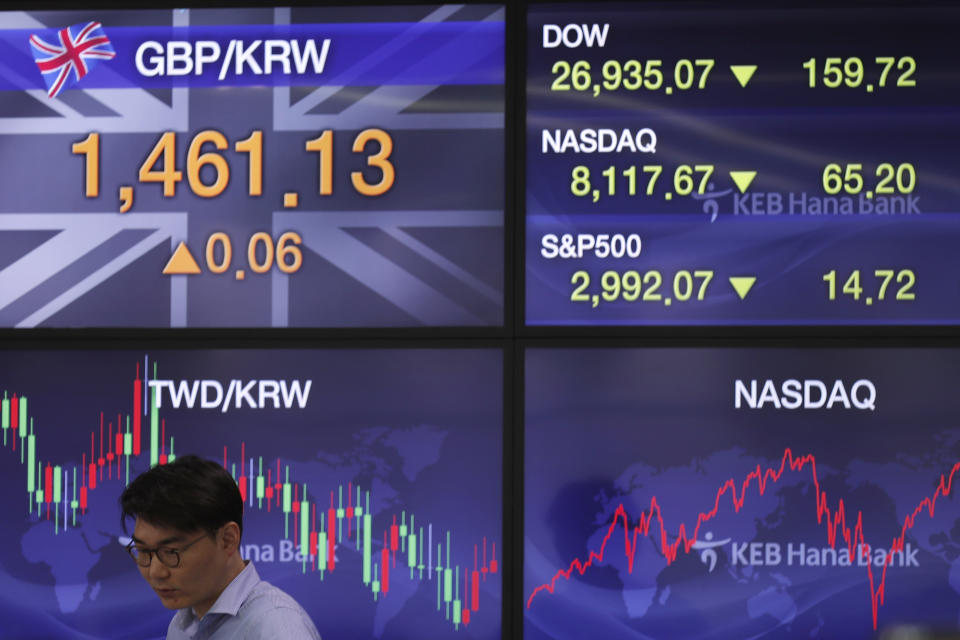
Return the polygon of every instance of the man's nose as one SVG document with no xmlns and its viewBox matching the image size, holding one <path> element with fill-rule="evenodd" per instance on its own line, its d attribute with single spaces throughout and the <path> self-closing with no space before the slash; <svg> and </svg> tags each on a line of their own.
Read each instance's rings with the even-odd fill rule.
<svg viewBox="0 0 960 640">
<path fill-rule="evenodd" d="M 160 561 L 155 554 L 151 554 L 151 561 L 147 573 L 152 578 L 164 578 L 170 575 L 170 569 Z"/>
</svg>

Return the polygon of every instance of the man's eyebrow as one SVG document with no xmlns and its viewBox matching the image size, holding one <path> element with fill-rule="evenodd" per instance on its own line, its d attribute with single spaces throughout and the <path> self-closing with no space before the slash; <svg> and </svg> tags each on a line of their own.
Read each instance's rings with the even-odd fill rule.
<svg viewBox="0 0 960 640">
<path fill-rule="evenodd" d="M 156 546 L 159 547 L 181 542 L 183 541 L 183 537 L 175 535 L 164 539 L 158 542 Z M 135 543 L 143 545 L 144 541 L 140 540 L 135 536 L 131 536 L 131 540 Z"/>
</svg>

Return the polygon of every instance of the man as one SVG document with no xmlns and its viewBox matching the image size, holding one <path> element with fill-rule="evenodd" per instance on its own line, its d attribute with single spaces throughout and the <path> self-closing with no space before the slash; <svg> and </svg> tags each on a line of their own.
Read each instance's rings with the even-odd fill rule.
<svg viewBox="0 0 960 640">
<path fill-rule="evenodd" d="M 120 496 L 123 527 L 126 532 L 128 518 L 136 522 L 128 550 L 143 576 L 167 608 L 177 610 L 167 630 L 167 640 L 281 639 L 286 640 L 319 640 L 320 636 L 308 615 L 289 595 L 259 578 L 253 564 L 240 558 L 239 547 L 242 531 L 243 502 L 236 482 L 219 464 L 193 456 L 184 456 L 169 464 L 157 466 L 137 477 Z"/>
</svg>

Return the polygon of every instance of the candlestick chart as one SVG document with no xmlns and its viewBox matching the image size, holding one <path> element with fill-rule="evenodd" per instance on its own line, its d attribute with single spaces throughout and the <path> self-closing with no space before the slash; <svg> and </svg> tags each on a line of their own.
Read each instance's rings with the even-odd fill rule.
<svg viewBox="0 0 960 640">
<path fill-rule="evenodd" d="M 448 412 L 452 396 L 437 402 L 397 381 L 399 363 L 383 364 L 391 356 L 415 368 L 419 377 L 450 376 L 449 353 L 403 352 L 315 352 L 323 367 L 295 365 L 288 354 L 270 351 L 271 375 L 236 377 L 238 372 L 263 369 L 264 352 L 180 352 L 136 356 L 128 353 L 15 353 L 4 359 L 22 372 L 0 381 L 2 441 L 0 472 L 20 508 L 6 528 L 8 539 L 19 535 L 22 552 L 0 581 L 13 585 L 27 583 L 37 595 L 35 611 L 67 637 L 161 637 L 168 617 L 124 554 L 125 534 L 118 523 L 117 496 L 134 476 L 153 465 L 170 463 L 185 450 L 219 461 L 236 480 L 246 509 L 241 555 L 255 563 L 262 577 L 292 593 L 318 623 L 345 637 L 415 637 L 425 631 L 433 637 L 499 637 L 499 501 L 501 424 L 478 419 L 487 410 L 461 420 Z M 488 380 L 448 380 L 445 384 L 454 397 L 463 382 L 488 389 L 494 406 L 499 403 L 498 353 L 460 353 L 493 376 Z M 65 369 L 80 365 L 97 372 L 86 385 L 74 374 L 41 384 L 36 360 Z M 359 398 L 370 396 L 370 384 L 394 384 L 394 391 L 377 391 L 382 400 L 374 410 L 357 409 Z M 455 459 L 469 442 L 490 456 L 474 463 Z M 451 474 L 458 481 L 446 496 L 427 488 Z M 119 381 L 124 390 L 100 387 L 100 376 Z M 48 631 L 28 631 L 26 622 L 16 637 L 41 637 Z M 87 552 L 82 560 L 58 552 L 81 547 Z M 474 508 L 466 512 L 455 505 L 467 497 Z M 377 373 L 363 372 L 357 361 L 373 366 Z M 47 583 L 38 567 L 48 568 L 53 580 Z M 112 615 L 128 625 L 105 625 Z M 114 603 L 103 600 L 107 594 L 122 592 Z M 99 412 L 79 409 L 100 404 Z"/>
<path fill-rule="evenodd" d="M 526 468 L 524 600 L 525 638 L 576 638 L 588 630 L 621 638 L 871 638 L 903 625 L 939 632 L 956 629 L 960 605 L 956 485 L 960 464 L 960 432 L 950 388 L 956 383 L 951 350 L 895 349 L 681 349 L 585 350 L 535 350 L 527 353 L 525 464 Z M 782 401 L 736 405 L 736 381 L 812 381 L 810 387 L 868 379 L 875 390 L 873 408 L 857 409 L 851 398 L 829 410 L 813 396 L 807 409 L 785 410 Z"/>
</svg>

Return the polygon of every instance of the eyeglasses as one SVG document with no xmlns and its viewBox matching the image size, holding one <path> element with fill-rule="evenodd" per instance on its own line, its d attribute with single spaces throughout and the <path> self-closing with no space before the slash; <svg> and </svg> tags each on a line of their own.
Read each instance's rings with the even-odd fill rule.
<svg viewBox="0 0 960 640">
<path fill-rule="evenodd" d="M 159 547 L 151 549 L 136 546 L 132 540 L 126 548 L 129 554 L 138 565 L 142 567 L 149 567 L 153 558 L 154 554 L 162 564 L 170 568 L 176 568 L 180 566 L 182 553 L 197 542 L 210 535 L 204 532 L 204 534 L 190 542 L 178 548 L 164 547 Z"/>
</svg>

